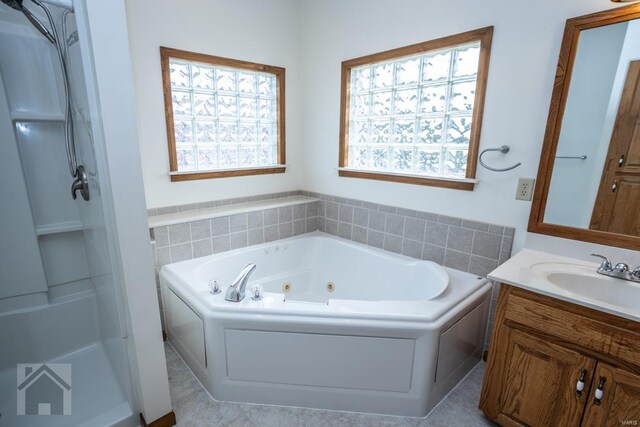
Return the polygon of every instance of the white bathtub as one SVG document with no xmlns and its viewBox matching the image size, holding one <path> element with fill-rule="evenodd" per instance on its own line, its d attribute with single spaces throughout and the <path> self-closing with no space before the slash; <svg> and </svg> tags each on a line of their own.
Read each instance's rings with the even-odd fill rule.
<svg viewBox="0 0 640 427">
<path fill-rule="evenodd" d="M 296 406 L 419 417 L 425 416 L 468 372 L 481 358 L 490 300 L 490 285 L 487 280 L 431 263 L 393 254 L 319 232 L 164 266 L 160 273 L 165 313 L 165 322 L 169 340 L 213 397 L 220 400 Z M 250 278 L 245 299 L 238 303 L 225 301 L 226 288 L 247 263 L 255 263 L 257 267 Z M 262 301 L 252 301 L 250 287 L 261 284 L 264 292 Z M 212 278 L 222 283 L 222 294 L 212 295 L 207 284 Z M 328 290 L 328 283 L 333 284 L 333 293 Z"/>
</svg>

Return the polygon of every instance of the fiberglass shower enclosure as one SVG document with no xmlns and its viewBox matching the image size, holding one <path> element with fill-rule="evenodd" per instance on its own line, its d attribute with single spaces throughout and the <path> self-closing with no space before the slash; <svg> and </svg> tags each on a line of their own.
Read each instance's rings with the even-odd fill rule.
<svg viewBox="0 0 640 427">
<path fill-rule="evenodd" d="M 66 21 L 66 32 L 63 42 L 69 78 L 77 162 L 86 169 L 91 198 L 87 201 L 71 198 L 71 178 L 65 146 L 65 94 L 63 76 L 55 47 L 18 11 L 0 2 L 0 344 L 0 426 L 133 425 L 137 423 L 126 344 L 126 319 L 122 291 L 114 272 L 114 245 L 103 188 L 105 181 L 100 175 L 93 138 L 92 116 L 86 83 L 89 64 L 86 34 L 78 27 L 75 14 L 57 6 L 48 5 L 62 40 L 62 20 Z M 57 377 L 37 368 L 43 363 L 69 364 L 57 371 Z M 25 0 L 25 5 L 47 26 L 47 16 L 34 4 Z M 49 378 L 47 384 L 34 376 L 38 372 Z M 63 416 L 29 415 L 34 414 L 58 414 Z"/>
</svg>

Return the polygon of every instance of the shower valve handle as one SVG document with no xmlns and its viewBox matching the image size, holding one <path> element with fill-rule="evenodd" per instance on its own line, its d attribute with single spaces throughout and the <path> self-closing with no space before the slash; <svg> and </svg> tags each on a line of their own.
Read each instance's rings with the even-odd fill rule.
<svg viewBox="0 0 640 427">
<path fill-rule="evenodd" d="M 78 166 L 76 174 L 77 178 L 73 181 L 71 189 L 72 198 L 75 200 L 77 197 L 77 191 L 79 190 L 83 200 L 88 201 L 90 197 L 89 190 L 89 185 L 87 176 L 83 166 Z"/>
</svg>

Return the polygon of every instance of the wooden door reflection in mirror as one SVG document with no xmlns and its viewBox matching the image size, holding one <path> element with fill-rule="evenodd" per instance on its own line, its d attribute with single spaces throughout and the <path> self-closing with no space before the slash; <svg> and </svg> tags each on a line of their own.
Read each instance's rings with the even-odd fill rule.
<svg viewBox="0 0 640 427">
<path fill-rule="evenodd" d="M 613 131 L 589 228 L 591 229 L 636 236 L 640 236 L 640 212 L 637 208 L 640 201 L 640 59 L 630 62 Z"/>
</svg>

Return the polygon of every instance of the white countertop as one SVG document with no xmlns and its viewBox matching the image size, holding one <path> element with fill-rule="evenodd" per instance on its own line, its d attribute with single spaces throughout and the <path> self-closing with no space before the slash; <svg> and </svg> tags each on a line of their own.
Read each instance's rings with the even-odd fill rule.
<svg viewBox="0 0 640 427">
<path fill-rule="evenodd" d="M 520 252 L 493 271 L 488 275 L 489 279 L 590 308 L 635 321 L 640 321 L 640 298 L 634 299 L 628 299 L 619 303 L 601 301 L 595 298 L 582 295 L 577 292 L 573 292 L 550 282 L 547 277 L 547 273 L 551 272 L 555 273 L 562 272 L 565 265 L 567 271 L 572 270 L 579 271 L 587 277 L 592 276 L 602 281 L 603 286 L 607 286 L 605 293 L 616 293 L 616 287 L 637 288 L 640 292 L 640 284 L 596 274 L 599 263 L 591 263 L 572 258 L 526 249 Z M 549 265 L 549 271 L 544 271 L 545 265 Z"/>
</svg>

